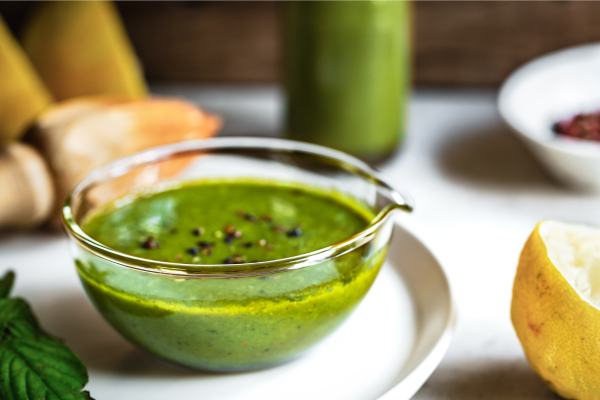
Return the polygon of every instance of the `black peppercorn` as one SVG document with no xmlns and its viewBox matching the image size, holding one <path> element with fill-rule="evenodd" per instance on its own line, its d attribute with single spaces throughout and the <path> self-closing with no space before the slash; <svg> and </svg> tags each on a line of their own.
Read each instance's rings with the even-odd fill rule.
<svg viewBox="0 0 600 400">
<path fill-rule="evenodd" d="M 296 228 L 291 230 L 290 229 L 287 233 L 287 236 L 290 237 L 298 237 L 302 235 L 302 231 L 300 228 Z"/>
</svg>

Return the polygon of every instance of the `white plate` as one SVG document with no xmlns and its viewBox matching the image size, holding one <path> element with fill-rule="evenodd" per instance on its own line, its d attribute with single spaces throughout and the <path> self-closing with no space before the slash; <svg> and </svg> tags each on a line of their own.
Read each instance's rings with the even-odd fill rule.
<svg viewBox="0 0 600 400">
<path fill-rule="evenodd" d="M 64 339 L 80 356 L 89 368 L 90 382 L 86 387 L 97 400 L 141 399 L 280 400 L 326 399 L 330 400 L 409 399 L 421 386 L 439 363 L 449 344 L 454 327 L 455 310 L 448 282 L 438 258 L 434 255 L 421 228 L 409 215 L 400 217 L 395 229 L 388 260 L 367 297 L 347 322 L 330 337 L 302 357 L 274 368 L 253 372 L 230 374 L 211 374 L 183 370 L 163 364 L 137 350 L 116 334 L 99 316 L 85 298 L 76 277 L 63 239 L 22 236 L 0 242 L 0 263 L 17 267 L 17 293 L 31 301 L 45 329 Z"/>
<path fill-rule="evenodd" d="M 600 110 L 600 44 L 593 44 L 570 48 L 545 55 L 526 64 L 510 75 L 501 88 L 498 99 L 498 105 L 500 113 L 506 122 L 552 175 L 560 181 L 570 186 L 596 191 L 600 191 L 600 143 L 582 140 L 558 138 L 551 128 L 554 123 L 582 112 L 591 112 Z"/>
</svg>

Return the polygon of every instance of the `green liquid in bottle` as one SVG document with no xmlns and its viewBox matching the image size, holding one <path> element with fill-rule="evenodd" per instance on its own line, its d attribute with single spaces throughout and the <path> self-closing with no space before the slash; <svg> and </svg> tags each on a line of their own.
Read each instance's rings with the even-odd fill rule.
<svg viewBox="0 0 600 400">
<path fill-rule="evenodd" d="M 374 161 L 390 155 L 400 143 L 404 134 L 410 75 L 409 24 L 410 6 L 408 2 L 390 1 L 297 1 L 287 3 L 285 57 L 287 101 L 286 120 L 286 134 L 293 139 L 316 143 L 342 150 L 364 159 Z"/>
</svg>

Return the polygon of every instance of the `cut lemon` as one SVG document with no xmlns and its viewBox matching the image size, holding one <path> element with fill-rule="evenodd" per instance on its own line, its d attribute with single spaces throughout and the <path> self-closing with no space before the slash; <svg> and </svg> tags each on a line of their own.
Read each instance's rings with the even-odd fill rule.
<svg viewBox="0 0 600 400">
<path fill-rule="evenodd" d="M 514 283 L 511 310 L 511 317 L 517 335 L 532 368 L 554 392 L 565 398 L 582 400 L 591 399 L 600 399 L 600 229 L 588 226 L 554 221 L 541 221 L 530 236 L 522 250 Z"/>
</svg>

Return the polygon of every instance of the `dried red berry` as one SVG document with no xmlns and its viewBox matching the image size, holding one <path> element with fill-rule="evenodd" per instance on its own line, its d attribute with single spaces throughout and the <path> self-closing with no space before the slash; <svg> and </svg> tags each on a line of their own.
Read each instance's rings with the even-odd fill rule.
<svg viewBox="0 0 600 400">
<path fill-rule="evenodd" d="M 592 113 L 584 113 L 578 114 L 571 118 L 557 122 L 552 127 L 555 132 L 561 135 L 580 139 L 596 141 L 600 141 L 600 111 Z"/>
</svg>

